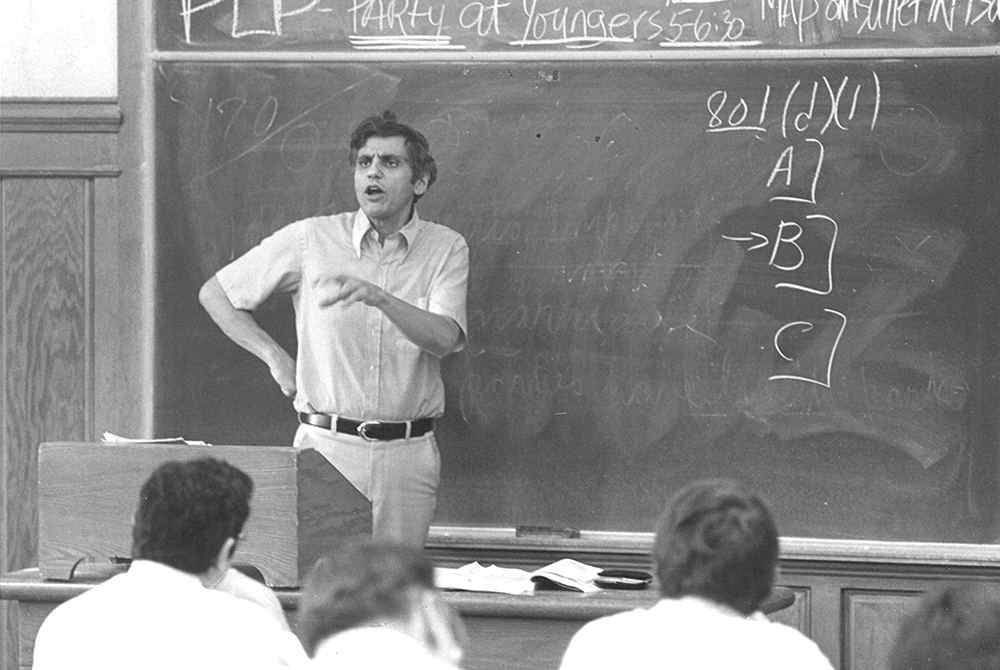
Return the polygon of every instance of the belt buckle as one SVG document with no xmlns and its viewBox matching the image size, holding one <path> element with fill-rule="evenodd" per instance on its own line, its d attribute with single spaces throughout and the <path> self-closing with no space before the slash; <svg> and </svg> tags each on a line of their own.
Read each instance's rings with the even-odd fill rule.
<svg viewBox="0 0 1000 670">
<path fill-rule="evenodd" d="M 368 428 L 377 427 L 381 423 L 378 421 L 363 421 L 358 425 L 357 432 L 359 436 L 368 441 L 379 441 L 379 439 L 375 437 L 370 437 L 367 433 Z"/>
</svg>

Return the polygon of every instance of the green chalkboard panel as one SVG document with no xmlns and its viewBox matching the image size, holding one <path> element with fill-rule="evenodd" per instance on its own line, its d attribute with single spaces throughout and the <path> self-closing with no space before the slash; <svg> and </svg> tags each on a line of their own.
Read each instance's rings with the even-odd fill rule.
<svg viewBox="0 0 1000 670">
<path fill-rule="evenodd" d="M 772 500 L 784 535 L 838 538 L 988 542 L 1000 539 L 1000 340 L 1000 269 L 1000 62 L 996 57 L 960 59 L 537 63 L 161 63 L 156 72 L 157 314 L 157 434 L 178 434 L 222 444 L 289 444 L 296 417 L 262 364 L 228 341 L 202 312 L 195 295 L 204 279 L 275 229 L 298 218 L 355 209 L 346 137 L 361 117 L 388 107 L 427 133 L 440 166 L 440 180 L 420 203 L 421 215 L 459 230 L 470 243 L 469 347 L 446 360 L 447 411 L 437 428 L 445 468 L 436 523 L 470 525 L 550 524 L 600 530 L 647 531 L 671 490 L 698 476 L 731 476 L 746 480 Z M 257 318 L 291 350 L 295 347 L 290 300 L 281 296 L 259 310 Z"/>
</svg>

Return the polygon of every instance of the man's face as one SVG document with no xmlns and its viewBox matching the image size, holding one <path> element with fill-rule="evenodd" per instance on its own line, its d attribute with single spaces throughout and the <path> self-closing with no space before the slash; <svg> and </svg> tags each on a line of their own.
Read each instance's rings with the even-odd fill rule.
<svg viewBox="0 0 1000 670">
<path fill-rule="evenodd" d="M 355 191 L 358 202 L 369 219 L 381 231 L 388 228 L 393 232 L 403 226 L 408 220 L 413 199 L 415 194 L 423 194 L 427 188 L 427 180 L 425 176 L 413 183 L 413 170 L 410 164 L 404 138 L 399 136 L 386 137 L 371 137 L 358 152 L 355 164 Z"/>
</svg>

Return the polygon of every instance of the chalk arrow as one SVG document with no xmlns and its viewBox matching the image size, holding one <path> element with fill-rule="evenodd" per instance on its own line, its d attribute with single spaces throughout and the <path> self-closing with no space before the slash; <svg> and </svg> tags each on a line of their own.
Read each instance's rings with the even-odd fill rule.
<svg viewBox="0 0 1000 670">
<path fill-rule="evenodd" d="M 757 239 L 761 241 L 757 244 L 749 247 L 746 250 L 750 251 L 769 245 L 769 240 L 765 235 L 755 232 L 751 232 L 751 237 L 738 237 L 723 235 L 723 238 L 728 240 L 740 242 L 751 242 Z"/>
</svg>

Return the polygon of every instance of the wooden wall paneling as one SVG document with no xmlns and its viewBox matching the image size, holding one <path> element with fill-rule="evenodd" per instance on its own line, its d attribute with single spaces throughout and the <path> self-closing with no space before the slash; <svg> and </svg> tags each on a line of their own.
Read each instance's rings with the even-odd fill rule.
<svg viewBox="0 0 1000 670">
<path fill-rule="evenodd" d="M 840 612 L 840 586 L 834 579 L 810 578 L 808 582 L 809 602 L 808 614 L 809 620 L 809 637 L 814 640 L 824 654 L 828 657 L 835 668 L 840 668 L 841 659 L 840 654 L 841 641 Z"/>
<path fill-rule="evenodd" d="M 470 637 L 465 649 L 466 660 L 463 666 L 468 670 L 533 670 L 558 667 L 569 640 L 583 625 L 585 621 L 543 621 L 526 619 L 462 617 Z M 500 659 L 516 659 L 516 661 L 501 662 Z"/>
<path fill-rule="evenodd" d="M 886 670 L 888 655 L 900 625 L 919 599 L 921 592 L 875 591 L 845 589 L 843 593 L 842 610 L 844 637 L 841 670 Z"/>
<path fill-rule="evenodd" d="M 4 171 L 5 178 L 25 177 L 61 179 L 75 177 L 86 178 L 117 175 L 118 171 L 115 161 L 117 151 L 116 136 L 109 134 L 93 135 L 74 133 L 61 136 L 38 133 L 12 133 L 3 135 Z"/>
<path fill-rule="evenodd" d="M 37 444 L 55 439 L 84 439 L 90 428 L 90 331 L 89 228 L 93 210 L 91 186 L 89 180 L 16 178 L 3 180 L 2 278 L 4 339 L 3 450 L 7 456 L 5 513 L 7 547 L 6 570 L 32 566 L 37 560 Z"/>
<path fill-rule="evenodd" d="M 93 287 L 91 320 L 93 331 L 93 428 L 99 432 L 105 430 L 135 436 L 147 435 L 151 410 L 145 400 L 153 383 L 148 373 L 151 329 L 143 325 L 149 300 L 145 296 L 150 253 L 146 245 L 144 227 L 138 220 L 121 218 L 119 212 L 123 199 L 120 193 L 120 132 L 123 126 L 123 114 L 116 100 L 51 100 L 5 101 L 0 111 L 0 145 L 4 177 L 69 178 L 87 179 L 91 187 L 91 238 Z M 124 200 L 137 201 L 135 192 Z"/>
<path fill-rule="evenodd" d="M 0 409 L 0 480 L 2 484 L 0 488 L 0 573 L 9 570 L 8 549 L 11 540 L 8 530 L 8 514 L 7 503 L 10 487 L 7 480 L 10 469 L 7 460 L 14 460 L 8 456 L 7 443 L 3 436 L 4 415 Z M 0 605 L 0 667 L 13 667 L 18 657 L 16 645 L 19 639 L 19 631 L 17 623 L 17 603 L 2 601 Z M 3 182 L 0 178 L 0 264 L 3 258 L 2 235 L 5 225 L 4 211 Z M 6 329 L 0 321 L 0 352 L 6 352 Z M 5 408 L 5 388 L 0 386 L 0 408 Z M 6 376 L 5 357 L 0 356 L 0 372 Z M 0 311 L 3 311 L 5 293 L 0 285 Z"/>
<path fill-rule="evenodd" d="M 797 629 L 805 635 L 811 637 L 811 591 L 808 587 L 796 586 L 787 586 L 795 593 L 795 602 L 788 607 L 768 615 L 770 620 L 784 624 Z"/>
<path fill-rule="evenodd" d="M 2 569 L 7 571 L 34 565 L 37 561 L 37 445 L 46 439 L 83 439 L 91 433 L 91 357 L 89 240 L 94 208 L 91 180 L 76 178 L 5 177 L 0 183 L 0 310 L 2 314 L 2 361 L 3 375 L 0 450 L 2 457 L 3 493 L 0 502 L 0 530 Z M 3 610 L 3 648 L 0 657 L 8 666 L 16 662 L 17 620 L 13 606 Z"/>
<path fill-rule="evenodd" d="M 33 654 L 34 640 L 43 621 L 59 603 L 47 602 L 32 602 L 30 603 L 17 603 L 20 609 L 18 619 L 21 635 L 17 642 L 19 654 L 19 666 L 12 664 L 8 667 L 19 667 L 23 670 L 31 670 L 33 663 Z"/>
<path fill-rule="evenodd" d="M 20 654 L 18 648 L 22 638 L 19 624 L 20 618 L 20 607 L 18 602 L 0 601 L 0 667 L 7 668 L 18 668 Z"/>
<path fill-rule="evenodd" d="M 145 381 L 131 377 L 138 347 L 133 343 L 137 309 L 135 267 L 141 267 L 143 255 L 128 237 L 141 227 L 118 225 L 118 137 L 123 117 L 116 101 L 100 99 L 73 100 L 4 100 L 0 112 L 0 305 L 4 322 L 0 330 L 0 364 L 5 381 L 0 391 L 0 567 L 5 572 L 37 562 L 36 489 L 37 447 L 42 440 L 93 440 L 96 415 L 104 425 L 125 423 L 118 418 L 143 415 L 137 390 Z M 4 603 L 0 605 L 0 667 L 18 667 L 18 604 Z"/>
</svg>

